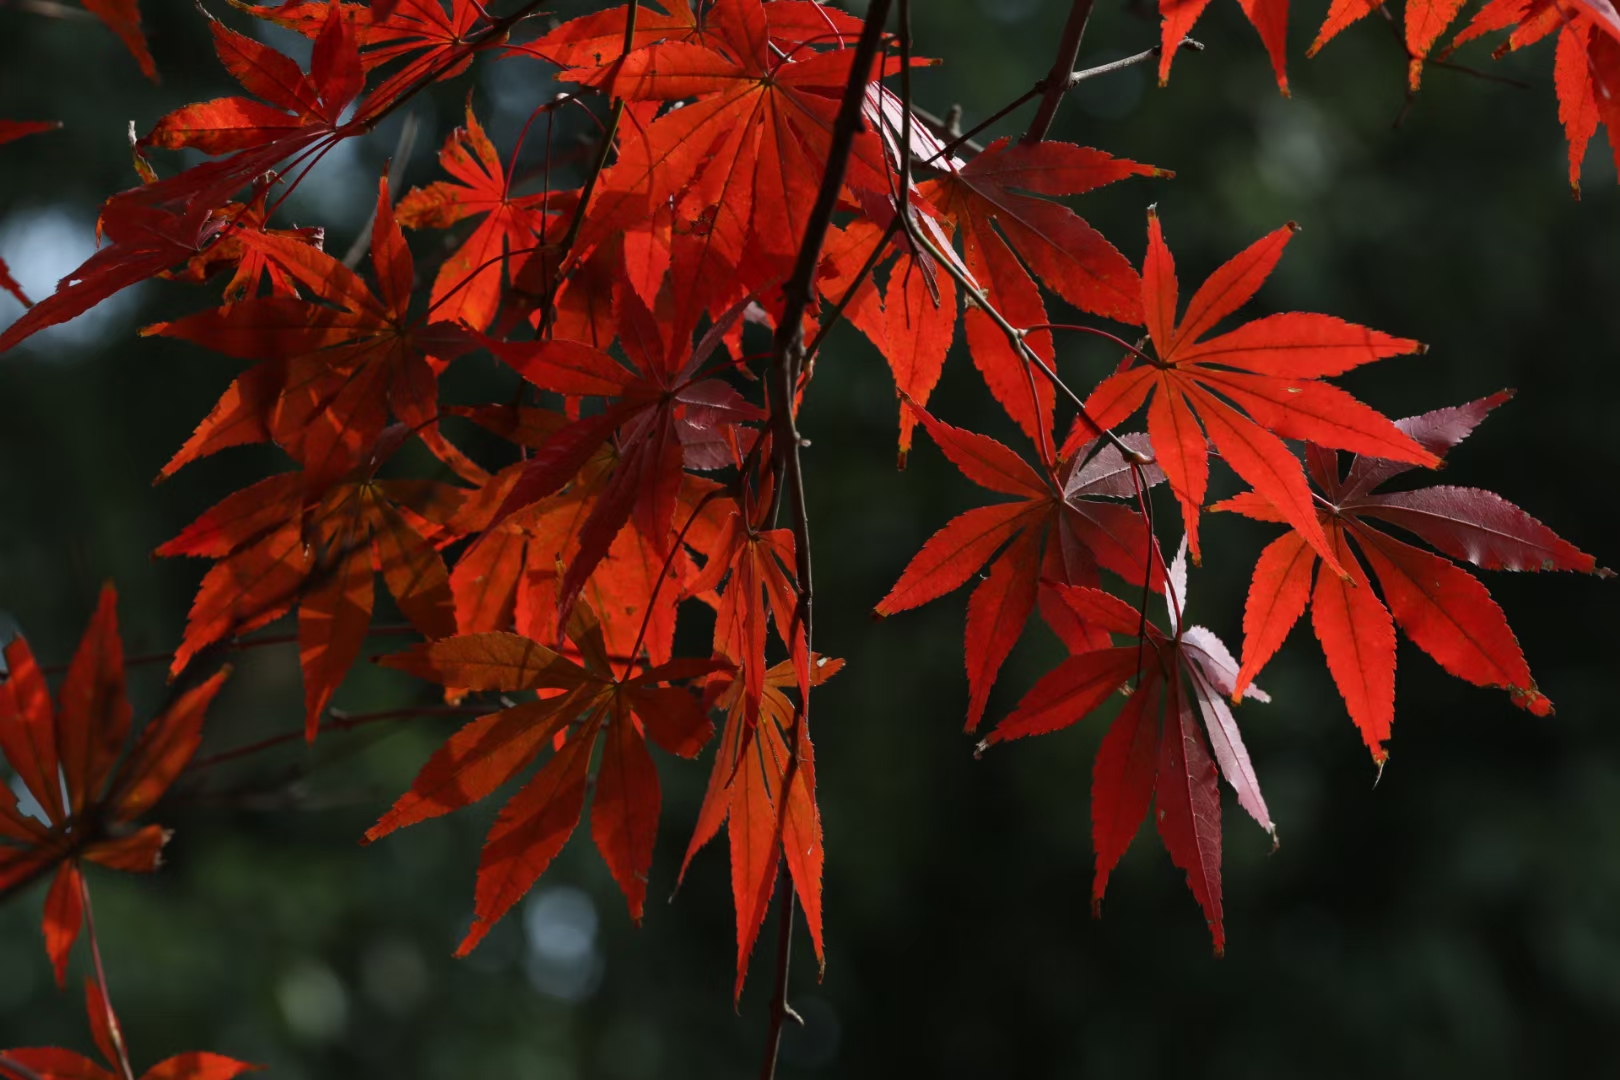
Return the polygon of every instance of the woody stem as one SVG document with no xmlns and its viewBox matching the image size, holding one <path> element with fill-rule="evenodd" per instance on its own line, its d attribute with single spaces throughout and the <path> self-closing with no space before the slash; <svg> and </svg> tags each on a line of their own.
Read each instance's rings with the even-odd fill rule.
<svg viewBox="0 0 1620 1080">
<path fill-rule="evenodd" d="M 799 594 L 792 625 L 784 638 L 791 643 L 802 633 L 806 654 L 811 650 L 812 610 L 811 550 L 800 450 L 801 442 L 793 411 L 797 377 L 804 358 L 803 320 L 810 301 L 815 274 L 861 121 L 866 88 L 891 5 L 890 0 L 874 0 L 869 4 L 830 141 L 827 162 L 793 270 L 783 287 L 783 310 L 774 335 L 771 379 L 772 421 L 792 515 Z M 762 1080 L 775 1080 L 782 1025 L 791 1013 L 787 1001 L 794 905 L 792 888 L 785 888 L 779 904 L 777 966 L 769 1014 L 765 1051 L 760 1073 Z M 799 734 L 810 705 L 807 699 L 802 702 L 789 739 L 788 763 L 779 795 L 785 808 L 798 768 Z"/>
<path fill-rule="evenodd" d="M 1079 52 L 1084 32 L 1093 8 L 1093 0 L 1074 0 L 1062 34 L 1053 66 L 1041 87 L 1042 97 L 1035 116 L 1023 139 L 1024 144 L 1035 144 L 1045 139 L 1055 117 L 1058 107 L 1071 84 L 1071 77 Z"/>
</svg>

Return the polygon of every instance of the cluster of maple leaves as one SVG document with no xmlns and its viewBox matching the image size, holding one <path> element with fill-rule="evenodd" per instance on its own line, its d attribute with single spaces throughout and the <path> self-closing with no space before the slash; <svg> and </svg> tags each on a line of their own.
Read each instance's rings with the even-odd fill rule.
<svg viewBox="0 0 1620 1080">
<path fill-rule="evenodd" d="M 1482 569 L 1599 571 L 1593 560 L 1493 493 L 1447 486 L 1377 493 L 1394 476 L 1438 464 L 1506 394 L 1393 422 L 1324 380 L 1360 365 L 1422 350 L 1418 343 L 1315 313 L 1274 314 L 1216 333 L 1273 272 L 1295 228 L 1278 228 L 1218 268 L 1181 307 L 1171 253 L 1152 209 L 1141 270 L 1059 199 L 1160 170 L 1059 141 L 1003 139 L 979 151 L 926 127 L 883 81 L 902 70 L 887 48 L 872 71 L 855 66 L 863 21 L 809 0 L 717 0 L 699 13 L 682 0 L 599 11 L 514 43 L 534 3 L 497 17 L 472 0 L 290 1 L 243 10 L 313 39 L 310 68 L 208 17 L 218 57 L 246 93 L 176 109 L 135 143 L 140 185 L 105 202 L 100 250 L 0 336 L 0 352 L 147 277 L 225 282 L 221 304 L 147 329 L 248 363 L 160 475 L 235 445 L 274 443 L 292 465 L 211 507 L 157 553 L 210 560 L 170 672 L 184 680 L 237 639 L 295 611 L 310 741 L 373 628 L 377 576 L 422 643 L 382 661 L 477 705 L 365 840 L 481 801 L 525 775 L 489 829 L 464 954 L 530 889 L 590 809 L 590 833 L 638 921 L 647 895 L 661 805 L 652 751 L 696 758 L 724 725 L 683 867 L 726 826 L 737 920 L 737 993 L 783 866 L 822 958 L 822 846 L 808 708 L 810 691 L 843 664 L 811 651 L 799 568 L 805 536 L 777 525 L 789 451 L 764 386 L 784 378 L 795 409 L 811 384 L 821 329 L 845 318 L 877 346 L 894 374 L 902 463 L 919 426 L 968 480 L 1011 498 L 950 520 L 916 555 L 875 611 L 895 615 L 980 578 L 967 605 L 968 731 L 981 724 L 998 671 L 1036 612 L 1070 650 L 979 745 L 1067 728 L 1123 694 L 1093 772 L 1096 899 L 1149 811 L 1222 948 L 1220 777 L 1261 827 L 1275 832 L 1233 711 L 1306 608 L 1351 718 L 1380 766 L 1393 722 L 1396 626 L 1451 674 L 1550 712 L 1500 611 L 1474 576 L 1386 531 L 1389 525 Z M 6 646 L 0 749 L 43 815 L 31 816 L 0 786 L 0 893 L 52 874 L 44 927 L 60 981 L 85 911 L 84 863 L 150 871 L 168 834 L 140 820 L 192 759 L 224 668 L 186 690 L 123 752 L 131 722 L 110 588 L 53 705 L 25 640 Z M 323 251 L 321 230 L 279 228 L 275 210 L 314 161 L 484 55 L 552 63 L 573 92 L 535 114 L 594 97 L 611 103 L 597 162 L 576 191 L 520 180 L 468 108 L 438 157 L 446 178 L 397 196 L 380 182 L 366 273 Z M 1512 48 L 1555 31 L 1572 178 L 1597 122 L 1613 123 L 1620 24 L 1607 0 L 1492 0 L 1456 41 L 1515 25 Z M 1213 454 L 1249 488 L 1214 507 L 1286 526 L 1255 565 L 1240 659 L 1185 614 Z M 773 369 L 743 347 L 750 326 L 778 324 L 850 86 L 865 102 L 812 285 L 809 356 Z M 936 419 L 926 408 L 960 321 L 969 358 L 1034 455 Z M 1061 382 L 1044 289 L 1081 312 L 1125 326 L 1119 368 L 1083 399 Z M 437 384 L 450 364 L 491 355 L 523 388 L 503 403 L 449 404 Z M 1406 15 L 1413 81 L 1461 3 L 1410 3 Z M 690 603 L 712 609 L 713 646 L 702 656 L 675 656 L 677 614 Z M 102 1055 L 133 1080 L 103 984 L 92 984 L 90 1013 Z M 105 1075 L 77 1055 L 41 1050 L 10 1053 L 40 1077 Z M 1271 52 L 1281 86 L 1285 2 L 1243 3 Z M 1161 77 L 1205 4 L 1165 1 Z M 1168 561 L 1152 526 L 1157 486 L 1169 488 L 1186 537 Z M 443 462 L 439 479 L 395 479 L 385 465 L 414 440 Z M 243 1065 L 205 1056 L 158 1065 L 148 1077 L 231 1077 Z M 419 272 L 404 231 L 454 230 L 451 254 Z M 511 448 L 503 460 L 476 461 L 450 439 L 473 424 Z M 105 7 L 148 68 L 132 3 Z M 1336 2 L 1318 44 L 1377 5 Z M 152 156 L 178 149 L 207 158 L 165 178 Z M 53 125 L 1 123 L 0 143 Z M 1145 431 L 1116 432 L 1145 407 Z M 29 302 L 0 266 L 0 287 Z"/>
</svg>

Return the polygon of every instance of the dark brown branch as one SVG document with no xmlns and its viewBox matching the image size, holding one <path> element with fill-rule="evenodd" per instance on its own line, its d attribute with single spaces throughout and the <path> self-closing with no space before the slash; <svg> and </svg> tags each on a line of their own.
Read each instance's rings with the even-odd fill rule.
<svg viewBox="0 0 1620 1080">
<path fill-rule="evenodd" d="M 1074 0 L 1062 34 L 1052 69 L 1040 85 L 1042 97 L 1039 107 L 1022 141 L 1027 144 L 1038 143 L 1044 139 L 1049 131 L 1060 103 L 1071 85 L 1071 78 L 1078 56 L 1084 32 L 1093 8 L 1093 0 Z"/>
<path fill-rule="evenodd" d="M 811 654 L 813 586 L 810 541 L 800 449 L 801 441 L 793 411 L 794 391 L 804 358 L 803 319 L 810 302 L 814 278 L 861 120 L 866 88 L 891 5 L 890 0 L 870 0 L 830 142 L 827 162 L 793 270 L 783 287 L 784 304 L 773 342 L 770 387 L 774 433 L 792 513 L 799 595 L 792 626 L 784 637 L 791 642 L 796 632 L 802 632 L 807 654 Z M 782 1026 L 791 1013 L 787 1003 L 794 904 L 791 886 L 783 891 L 779 912 L 777 967 L 771 1002 L 761 1079 L 774 1080 Z M 808 715 L 809 701 L 799 702 L 800 715 L 792 729 L 780 797 L 784 813 L 798 768 L 798 734 Z"/>
</svg>

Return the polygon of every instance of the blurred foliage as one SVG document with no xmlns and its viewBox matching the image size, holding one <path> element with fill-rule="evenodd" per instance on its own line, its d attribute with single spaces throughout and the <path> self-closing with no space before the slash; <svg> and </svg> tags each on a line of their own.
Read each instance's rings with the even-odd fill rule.
<svg viewBox="0 0 1620 1080">
<path fill-rule="evenodd" d="M 808 1023 L 787 1033 L 783 1076 L 1587 1076 L 1613 1069 L 1620 1012 L 1620 736 L 1614 728 L 1613 586 L 1585 578 L 1487 575 L 1559 715 L 1537 722 L 1494 693 L 1453 681 L 1403 641 L 1392 761 L 1379 785 L 1308 634 L 1299 631 L 1261 680 L 1277 701 L 1238 714 L 1283 838 L 1279 852 L 1227 800 L 1227 958 L 1214 960 L 1196 907 L 1155 837 L 1143 834 L 1115 877 L 1103 919 L 1091 919 L 1087 796 L 1100 722 L 972 758 L 961 723 L 963 594 L 878 624 L 867 613 L 929 533 L 981 497 L 926 444 L 893 471 L 893 390 L 880 358 L 858 335 L 840 331 L 822 358 L 804 416 L 818 575 L 818 646 L 851 663 L 818 697 L 815 729 L 827 843 L 828 970 L 821 984 L 801 958 L 792 1000 Z M 1620 318 L 1620 192 L 1601 138 L 1588 161 L 1585 202 L 1567 192 L 1548 45 L 1493 66 L 1483 44 L 1457 57 L 1534 84 L 1524 91 L 1435 68 L 1402 124 L 1404 56 L 1374 18 L 1307 62 L 1300 53 L 1324 5 L 1293 12 L 1293 99 L 1278 97 L 1262 49 L 1234 3 L 1215 3 L 1165 89 L 1140 67 L 1083 85 L 1061 109 L 1054 135 L 1176 170 L 1176 179 L 1126 183 L 1078 201 L 1079 210 L 1134 259 L 1141 257 L 1144 205 L 1156 201 L 1188 282 L 1284 219 L 1305 226 L 1254 310 L 1320 310 L 1432 343 L 1427 357 L 1392 360 L 1344 381 L 1395 417 L 1517 386 L 1520 394 L 1454 455 L 1446 480 L 1496 489 L 1608 563 L 1616 561 Z M 151 879 L 92 873 L 112 985 L 139 1061 L 200 1046 L 267 1064 L 275 1077 L 669 1078 L 750 1075 L 757 1062 L 771 958 L 761 952 L 738 1014 L 729 1008 L 732 920 L 724 851 L 702 853 L 678 896 L 634 929 L 597 854 L 577 836 L 526 906 L 465 963 L 448 956 L 469 915 L 476 850 L 494 806 L 463 812 L 362 849 L 355 841 L 443 735 L 443 720 L 419 719 L 365 729 L 199 773 L 156 816 L 177 829 L 167 869 Z M 133 329 L 208 302 L 196 289 L 157 282 L 0 360 L 0 636 L 23 627 L 46 662 L 66 661 L 103 578 L 118 580 L 129 652 L 163 651 L 177 641 L 202 566 L 147 555 L 216 498 L 280 465 L 265 450 L 231 450 L 154 489 L 152 478 L 231 377 L 227 362 Z M 163 84 L 147 85 L 113 39 L 93 24 L 0 4 L 0 116 L 63 119 L 65 130 L 0 149 L 0 252 L 38 293 L 88 253 L 98 200 L 135 182 L 124 136 L 179 104 L 230 91 L 189 5 L 144 4 Z M 916 7 L 918 51 L 945 60 L 916 78 L 919 104 L 939 113 L 958 102 L 971 125 L 1043 75 L 1068 5 L 1058 0 L 932 0 Z M 90 1045 L 77 997 L 54 991 L 38 935 L 39 887 L 0 910 L 0 1044 Z M 418 99 L 422 135 L 402 165 L 405 184 L 426 183 L 467 90 L 503 146 L 554 87 L 540 64 L 508 59 Z M 299 726 L 297 661 L 291 646 L 246 652 L 218 705 L 206 753 Z M 292 219 L 329 226 L 328 250 L 343 252 L 361 227 L 383 161 L 399 152 L 397 121 L 328 160 L 287 206 Z M 1269 529 L 1222 515 L 1210 520 L 1191 613 L 1236 645 L 1249 568 Z M 670 893 L 707 766 L 666 767 L 666 810 L 652 888 Z M 1083 65 L 1146 49 L 1158 32 L 1147 6 L 1104 3 L 1092 18 Z M 959 354 L 934 399 L 940 416 L 1020 443 Z M 369 668 L 355 673 L 337 703 L 363 710 L 428 701 L 428 689 Z M 990 713 L 1003 712 L 1060 652 L 1048 633 L 1031 630 L 1003 674 Z M 1093 342 L 1069 340 L 1059 358 L 1069 378 L 1089 384 L 1116 359 Z M 584 114 L 562 114 L 549 138 L 559 162 L 590 133 Z M 476 365 L 446 385 L 473 401 L 498 377 Z M 164 692 L 155 666 L 134 681 L 139 712 Z M 531 135 L 524 160 L 539 170 L 547 140 Z M 437 259 L 433 234 L 413 239 L 422 260 Z"/>
</svg>

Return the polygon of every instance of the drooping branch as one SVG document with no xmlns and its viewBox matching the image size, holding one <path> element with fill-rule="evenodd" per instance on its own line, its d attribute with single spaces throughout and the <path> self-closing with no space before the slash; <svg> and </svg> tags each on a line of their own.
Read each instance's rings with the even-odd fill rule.
<svg viewBox="0 0 1620 1080">
<path fill-rule="evenodd" d="M 786 641 L 795 641 L 795 633 L 802 633 L 807 654 L 811 654 L 813 586 L 810 538 L 800 450 L 801 441 L 792 405 L 804 357 L 803 320 L 810 303 L 816 270 L 862 119 L 867 84 L 891 5 L 890 0 L 874 0 L 869 4 L 830 141 L 827 161 L 815 202 L 811 208 L 792 273 L 783 286 L 784 305 L 774 336 L 770 374 L 771 414 L 784 488 L 793 520 L 798 600 Z M 779 907 L 777 966 L 771 1001 L 764 1057 L 760 1074 L 762 1080 L 774 1080 L 782 1028 L 791 1011 L 787 1002 L 794 906 L 792 888 L 786 888 Z M 807 693 L 790 733 L 787 765 L 779 794 L 784 813 L 798 770 L 800 729 L 806 721 L 809 703 Z"/>
</svg>

